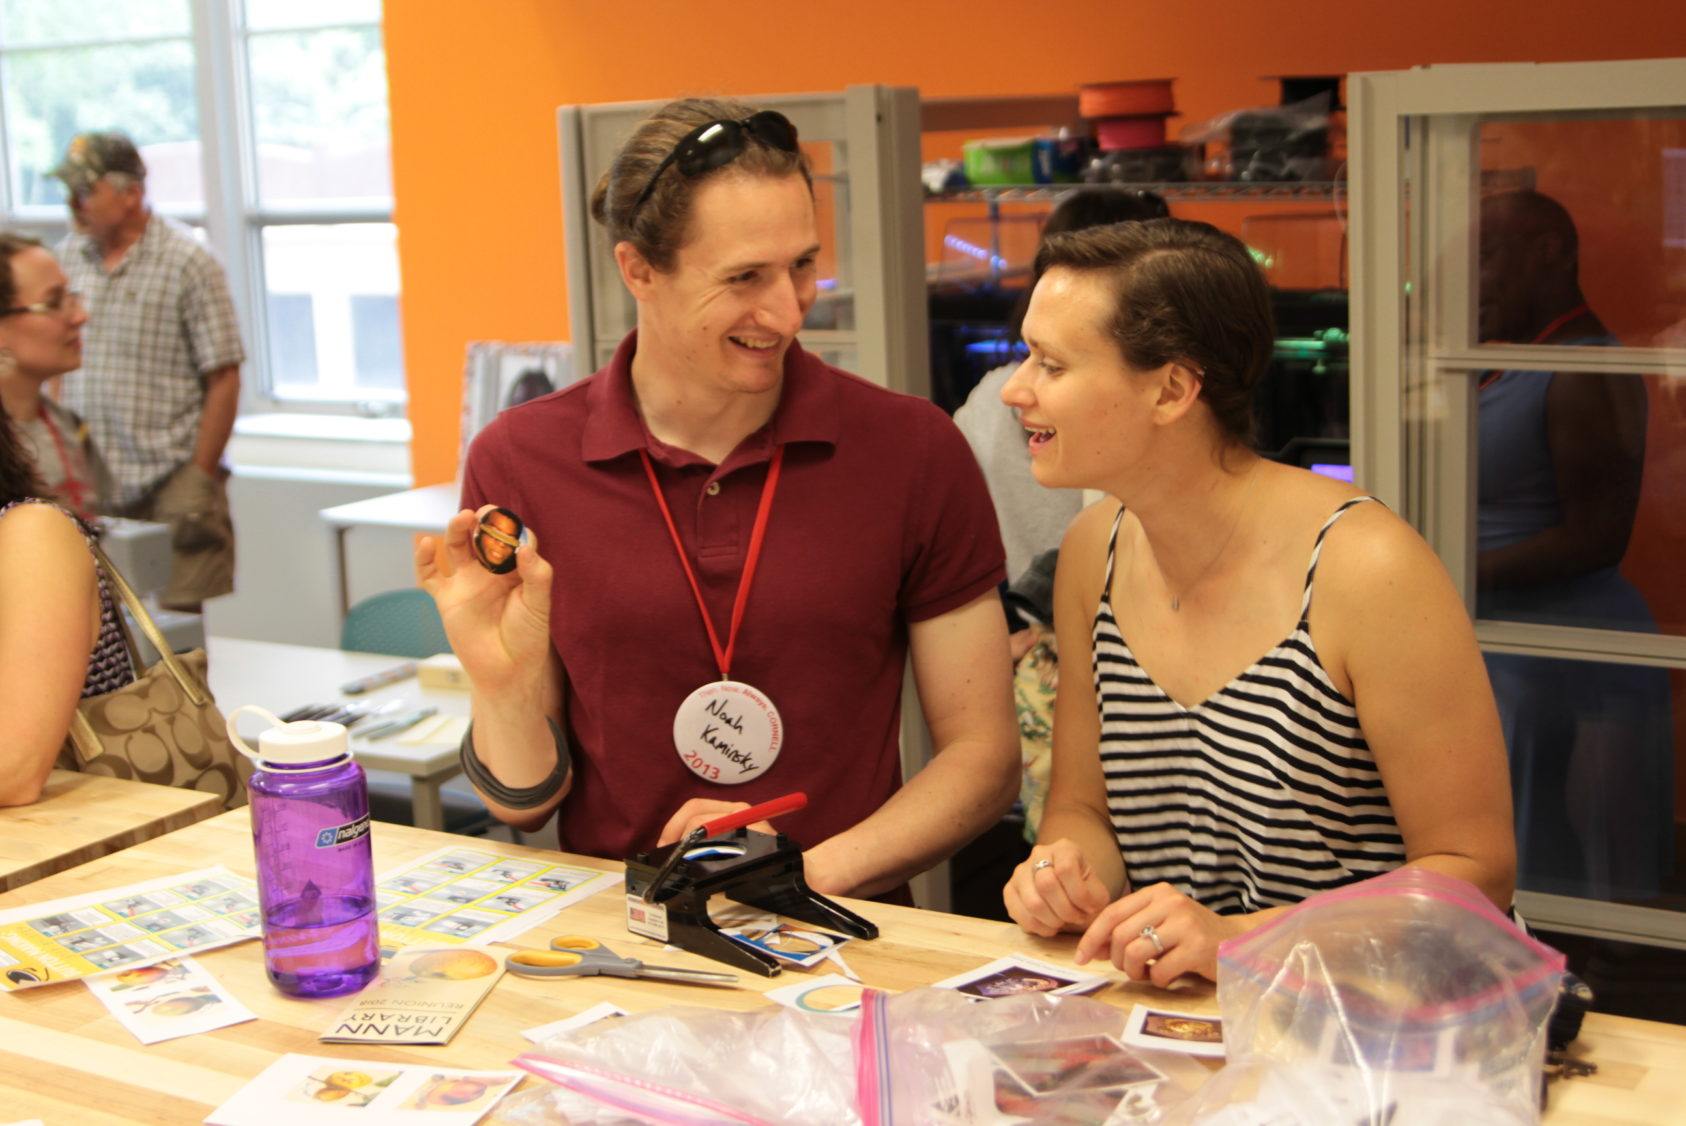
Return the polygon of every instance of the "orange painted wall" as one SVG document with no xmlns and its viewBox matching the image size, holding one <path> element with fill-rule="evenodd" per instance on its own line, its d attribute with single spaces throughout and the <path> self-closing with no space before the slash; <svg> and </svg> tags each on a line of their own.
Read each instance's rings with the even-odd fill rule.
<svg viewBox="0 0 1686 1126">
<path fill-rule="evenodd" d="M 1666 0 L 1606 0 L 1591 21 L 1580 6 L 1536 0 L 1429 0 L 1385 6 L 1357 0 L 1242 5 L 1231 0 L 1192 0 L 1171 4 L 1124 0 L 886 2 L 881 0 L 829 5 L 701 4 L 676 0 L 621 4 L 575 0 L 388 0 L 385 21 L 391 95 L 394 175 L 416 483 L 448 481 L 455 472 L 464 346 L 475 339 L 548 340 L 568 338 L 554 116 L 557 104 L 662 98 L 688 92 L 760 93 L 828 89 L 869 82 L 918 86 L 927 96 L 1046 92 L 1094 80 L 1175 76 L 1177 101 L 1187 120 L 1275 100 L 1275 84 L 1259 76 L 1405 68 L 1428 63 L 1629 58 L 1686 55 L 1686 23 Z"/>
</svg>

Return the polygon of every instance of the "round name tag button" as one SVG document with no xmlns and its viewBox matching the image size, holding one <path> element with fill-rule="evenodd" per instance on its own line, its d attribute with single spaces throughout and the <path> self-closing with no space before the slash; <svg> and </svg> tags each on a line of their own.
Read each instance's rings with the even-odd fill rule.
<svg viewBox="0 0 1686 1126">
<path fill-rule="evenodd" d="M 764 694 L 744 682 L 725 680 L 707 683 L 692 692 L 677 709 L 673 728 L 676 750 L 687 767 L 704 780 L 724 784 L 741 784 L 761 776 L 774 764 L 783 741 L 783 725 L 777 709 Z"/>
</svg>

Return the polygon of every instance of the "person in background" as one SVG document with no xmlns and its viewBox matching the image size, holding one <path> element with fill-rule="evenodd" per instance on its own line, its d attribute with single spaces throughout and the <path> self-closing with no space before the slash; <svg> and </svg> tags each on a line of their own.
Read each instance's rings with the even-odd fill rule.
<svg viewBox="0 0 1686 1126">
<path fill-rule="evenodd" d="M 80 294 L 73 291 L 57 261 L 37 240 L 10 233 L 0 233 L 0 272 L 5 272 L 13 299 L 0 309 L 0 402 L 36 472 L 43 498 L 54 500 L 86 522 L 92 521 L 109 484 L 104 467 L 80 418 L 42 392 L 47 382 L 79 366 L 87 313 Z"/>
<path fill-rule="evenodd" d="M 1014 697 L 1020 733 L 1022 770 L 1019 800 L 1024 812 L 1024 838 L 1033 845 L 1040 825 L 1051 767 L 1052 708 L 1058 681 L 1058 653 L 1052 613 L 1053 583 L 1060 539 L 1084 503 L 1081 489 L 1043 489 L 1032 475 L 1027 436 L 1014 411 L 1001 400 L 1002 389 L 1019 365 L 1016 361 L 988 371 L 953 417 L 980 462 L 1001 529 L 1012 583 L 1002 592 L 1009 624 L 1010 655 L 1014 663 Z M 1043 225 L 1042 237 L 1121 222 L 1168 217 L 1168 206 L 1156 192 L 1122 189 L 1080 189 L 1062 198 Z M 1017 347 L 1032 290 L 1027 286 L 1011 320 L 1009 342 Z"/>
<path fill-rule="evenodd" d="M 4 737 L 0 739 L 0 807 L 28 804 L 37 799 L 63 747 L 78 699 L 114 690 L 135 677 L 111 595 L 91 555 L 92 532 L 67 512 L 44 499 L 33 465 L 7 418 L 0 417 L 0 671 L 0 717 L 4 717 Z M 73 331 L 66 331 L 61 310 L 17 308 L 51 304 L 51 294 L 37 286 L 15 252 L 0 270 L 0 332 L 7 348 L 22 348 L 15 319 L 28 316 L 44 323 L 40 347 L 70 352 L 71 367 L 79 344 Z"/>
<path fill-rule="evenodd" d="M 988 371 L 954 414 L 954 421 L 968 441 L 981 466 L 1000 525 L 1010 581 L 1018 581 L 1038 556 L 1057 547 L 1070 521 L 1083 506 L 1081 489 L 1042 489 L 1031 475 L 1026 433 L 1001 398 L 1001 390 L 1019 365 L 1016 361 Z M 1170 213 L 1163 199 L 1153 192 L 1092 188 L 1075 191 L 1060 200 L 1043 225 L 1042 237 L 1113 223 L 1166 217 Z M 1016 347 L 1022 337 L 1022 325 L 1031 293 L 1027 287 L 1011 319 L 1009 342 Z"/>
<path fill-rule="evenodd" d="M 82 293 L 90 316 L 82 370 L 64 381 L 61 400 L 85 419 L 114 479 L 105 514 L 163 522 L 172 526 L 173 570 L 159 602 L 170 609 L 198 611 L 203 600 L 233 591 L 234 533 L 228 510 L 223 454 L 236 417 L 244 353 L 226 278 L 220 265 L 184 228 L 154 213 L 146 201 L 144 165 L 133 143 L 120 132 L 77 135 L 54 173 L 66 184 L 74 230 L 56 249 L 74 291 Z"/>
<path fill-rule="evenodd" d="M 1642 492 L 1649 411 L 1644 377 L 1636 374 L 1503 370 L 1485 372 L 1478 381 L 1477 618 L 1655 634 L 1658 625 L 1643 594 L 1621 573 Z M 1656 896 L 1672 871 L 1675 846 L 1673 721 L 1668 671 L 1659 668 L 1490 653 L 1486 655 L 1510 759 L 1522 887 L 1552 894 L 1633 900 Z M 1534 190 L 1490 194 L 1480 205 L 1478 326 L 1482 343 L 1600 347 L 1618 343 L 1587 302 L 1579 281 L 1580 241 L 1573 219 L 1557 200 Z"/>
<path fill-rule="evenodd" d="M 1215 978 L 1217 946 L 1311 895 L 1411 863 L 1472 882 L 1503 910 L 1510 907 L 1515 867 L 1506 761 L 1496 710 L 1467 613 L 1438 558 L 1406 523 L 1345 483 L 1262 459 L 1253 452 L 1251 402 L 1275 341 L 1267 286 L 1244 244 L 1209 225 L 1164 218 L 1056 236 L 1043 244 L 1024 334 L 1031 354 L 1002 392 L 1029 432 L 1034 474 L 1044 486 L 1098 488 L 1110 496 L 1079 515 L 1061 544 L 1054 609 L 1061 656 L 1093 667 L 1094 677 L 1063 676 L 1055 705 L 1053 777 L 1038 843 L 1003 891 L 1008 913 L 1030 934 L 1081 931 L 1076 960 L 1106 957 L 1132 978 L 1167 985 L 1185 972 Z"/>
<path fill-rule="evenodd" d="M 831 367 L 806 352 L 795 338 L 817 297 L 819 243 L 810 170 L 788 118 L 730 101 L 688 99 L 668 104 L 636 127 L 593 193 L 592 214 L 607 227 L 620 275 L 637 304 L 637 325 L 605 369 L 558 392 L 504 411 L 474 440 L 464 472 L 463 511 L 417 549 L 418 580 L 435 597 L 454 650 L 472 682 L 474 726 L 462 749 L 465 769 L 498 817 L 531 829 L 556 814 L 563 849 L 620 858 L 675 840 L 711 818 L 796 790 L 813 799 L 776 826 L 803 847 L 807 883 L 824 894 L 901 894 L 906 881 L 964 844 L 1007 811 L 1016 785 L 1017 762 L 1005 625 L 995 588 L 1004 579 L 1003 554 L 983 478 L 957 429 L 932 402 L 894 393 Z M 468 540 L 487 505 L 516 512 L 530 532 L 512 575 L 494 575 L 473 560 Z M 909 656 L 936 756 L 903 787 L 900 767 L 901 686 Z"/>
</svg>

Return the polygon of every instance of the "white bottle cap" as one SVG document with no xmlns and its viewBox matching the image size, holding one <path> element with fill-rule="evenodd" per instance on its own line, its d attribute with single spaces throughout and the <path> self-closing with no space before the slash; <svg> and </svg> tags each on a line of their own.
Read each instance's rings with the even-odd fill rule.
<svg viewBox="0 0 1686 1126">
<path fill-rule="evenodd" d="M 340 723 L 310 720 L 284 723 L 265 709 L 250 704 L 232 710 L 227 719 L 228 732 L 234 745 L 260 766 L 288 766 L 327 761 L 347 755 L 349 751 L 347 728 Z M 246 712 L 253 712 L 269 719 L 273 725 L 259 734 L 257 751 L 253 752 L 240 738 L 235 728 L 237 716 Z"/>
</svg>

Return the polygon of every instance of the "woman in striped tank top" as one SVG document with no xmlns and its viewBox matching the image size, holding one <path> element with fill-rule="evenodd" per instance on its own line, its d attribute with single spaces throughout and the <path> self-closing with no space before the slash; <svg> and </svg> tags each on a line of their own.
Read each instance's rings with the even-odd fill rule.
<svg viewBox="0 0 1686 1126">
<path fill-rule="evenodd" d="M 1472 881 L 1502 909 L 1510 907 L 1515 861 L 1506 758 L 1491 691 L 1466 612 L 1437 557 L 1408 525 L 1346 484 L 1255 456 L 1250 404 L 1275 340 L 1266 285 L 1243 243 L 1205 224 L 1166 219 L 1055 236 L 1042 245 L 1024 335 L 1031 354 L 1002 392 L 1030 433 L 1033 472 L 1043 486 L 1097 488 L 1110 496 L 1075 519 L 1061 549 L 1054 597 L 1058 651 L 1072 674 L 1061 676 L 1055 707 L 1053 772 L 1038 844 L 1004 890 L 1009 913 L 1030 933 L 1082 932 L 1077 960 L 1106 956 L 1129 976 L 1164 985 L 1184 973 L 1215 976 L 1217 946 L 1311 894 L 1411 863 Z"/>
</svg>

